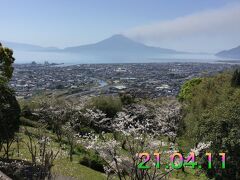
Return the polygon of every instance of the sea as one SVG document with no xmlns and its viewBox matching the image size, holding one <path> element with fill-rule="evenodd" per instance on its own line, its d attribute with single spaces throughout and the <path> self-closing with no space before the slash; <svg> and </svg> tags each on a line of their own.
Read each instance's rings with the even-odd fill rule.
<svg viewBox="0 0 240 180">
<path fill-rule="evenodd" d="M 85 55 L 80 53 L 76 54 L 72 53 L 40 52 L 32 52 L 18 51 L 14 51 L 15 63 L 20 64 L 30 63 L 34 61 L 37 63 L 42 63 L 46 61 L 50 63 L 63 63 L 67 65 L 82 64 L 94 64 L 129 63 L 157 63 L 180 62 L 190 62 L 209 63 L 213 63 L 221 61 L 225 61 L 229 59 L 223 59 L 218 57 L 213 54 L 205 54 L 203 53 L 199 54 L 195 53 L 181 54 L 165 54 L 150 56 L 152 57 L 146 56 L 145 57 L 136 55 L 132 56 L 119 56 L 103 55 L 105 56 Z"/>
</svg>

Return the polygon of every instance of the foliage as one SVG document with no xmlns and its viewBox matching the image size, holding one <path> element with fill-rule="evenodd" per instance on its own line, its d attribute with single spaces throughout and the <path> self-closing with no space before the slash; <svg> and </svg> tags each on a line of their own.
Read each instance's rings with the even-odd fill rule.
<svg viewBox="0 0 240 180">
<path fill-rule="evenodd" d="M 3 47 L 0 42 L 0 151 L 3 148 L 8 159 L 9 157 L 9 152 L 11 144 L 12 144 L 15 133 L 16 132 L 18 131 L 20 122 L 19 120 L 20 112 L 20 108 L 13 91 L 7 86 L 7 82 L 11 79 L 13 71 L 13 69 L 12 65 L 14 61 L 13 55 L 13 51 L 11 49 L 4 47 Z M 4 146 L 3 143 L 7 143 Z"/>
<path fill-rule="evenodd" d="M 35 128 L 40 127 L 41 124 L 37 122 L 31 120 L 24 117 L 20 117 L 20 124 L 24 126 L 35 127 Z"/>
<path fill-rule="evenodd" d="M 105 173 L 104 172 L 104 165 L 107 163 L 103 163 L 105 162 L 95 153 L 90 153 L 86 154 L 81 160 L 80 158 L 80 164 L 84 165 L 85 166 L 89 167 L 97 171 Z"/>
<path fill-rule="evenodd" d="M 188 81 L 184 83 L 182 87 L 181 88 L 180 92 L 178 96 L 178 99 L 181 101 L 190 99 L 192 96 L 192 91 L 194 87 L 200 83 L 201 83 L 202 79 L 200 78 L 195 78 L 193 79 Z"/>
<path fill-rule="evenodd" d="M 153 179 L 164 179 L 174 169 L 164 170 L 160 170 L 154 171 L 154 168 L 143 173 L 137 166 L 140 160 L 135 153 L 146 151 L 152 152 L 157 151 L 164 153 L 163 161 L 167 163 L 167 157 L 176 149 L 173 145 L 176 139 L 178 129 L 178 125 L 181 119 L 181 105 L 175 99 L 167 100 L 146 101 L 136 104 L 136 102 L 129 104 L 125 104 L 112 118 L 108 117 L 105 113 L 94 106 L 83 107 L 77 104 L 73 105 L 67 101 L 60 101 L 50 98 L 41 98 L 33 106 L 25 107 L 24 110 L 26 115 L 34 114 L 38 116 L 41 121 L 47 124 L 50 130 L 55 133 L 54 139 L 59 136 L 59 131 L 62 138 L 62 144 L 61 149 L 66 150 L 66 154 L 70 155 L 70 160 L 64 159 L 69 163 L 61 161 L 62 163 L 70 165 L 71 160 L 76 162 L 76 157 L 79 157 L 78 162 L 101 172 L 103 171 L 109 176 L 114 178 L 117 176 L 122 179 L 126 178 L 139 179 L 145 179 L 149 176 Z M 162 147 L 170 145 L 170 151 L 164 152 L 167 147 Z M 71 172 L 66 172 L 64 166 L 63 170 L 67 175 Z M 150 164 L 155 163 L 151 160 Z M 92 129 L 96 130 L 93 133 Z M 28 112 L 30 108 L 31 113 Z M 57 127 L 60 131 L 56 130 Z M 120 100 L 119 98 L 113 98 Z"/>
<path fill-rule="evenodd" d="M 239 86 L 240 86 L 240 70 L 238 69 L 236 69 L 233 74 L 231 81 L 231 85 L 236 87 Z"/>
<path fill-rule="evenodd" d="M 239 175 L 238 168 L 240 164 L 240 160 L 236 157 L 240 156 L 239 150 L 240 148 L 240 131 L 239 133 L 240 125 L 240 118 L 239 114 L 240 110 L 240 92 L 239 88 L 231 87 L 231 80 L 232 76 L 229 72 L 212 77 L 203 79 L 201 83 L 193 89 L 191 93 L 192 95 L 185 108 L 184 129 L 184 136 L 188 143 L 197 146 L 202 142 L 205 143 L 211 143 L 211 147 L 207 148 L 209 152 L 211 152 L 214 157 L 218 156 L 218 153 L 223 152 L 227 153 L 227 166 L 225 171 L 220 169 L 221 162 L 216 159 L 213 163 L 213 168 L 209 170 L 205 168 L 207 175 L 211 178 L 239 179 Z M 199 154 L 203 158 L 201 163 L 206 164 L 206 158 L 200 154 L 203 154 L 205 150 Z"/>
<path fill-rule="evenodd" d="M 26 106 L 21 107 L 21 116 L 32 120 L 34 119 L 33 116 L 32 112 L 29 106 L 25 105 Z"/>
<path fill-rule="evenodd" d="M 135 102 L 135 98 L 130 94 L 124 93 L 120 93 L 119 95 L 122 103 L 123 105 L 127 105 L 131 104 Z"/>
<path fill-rule="evenodd" d="M 136 154 L 140 152 L 153 152 L 157 151 L 166 155 L 165 157 L 170 156 L 166 153 L 170 153 L 173 151 L 164 152 L 162 146 L 166 144 L 162 140 L 161 135 L 169 136 L 170 144 L 174 144 L 170 141 L 175 139 L 179 118 L 180 120 L 180 105 L 176 102 L 166 103 L 159 106 L 152 106 L 151 109 L 154 109 L 154 114 L 150 113 L 149 108 L 143 105 L 133 104 L 124 108 L 121 112 L 117 113 L 116 117 L 112 119 L 109 125 L 114 131 L 113 135 L 103 132 L 99 134 L 89 134 L 82 137 L 78 142 L 83 145 L 88 149 L 93 149 L 103 158 L 106 163 L 104 169 L 109 179 L 112 175 L 117 177 L 120 179 L 141 179 L 164 179 L 173 169 L 165 171 L 156 170 L 154 167 L 150 170 L 139 170 L 137 166 L 140 162 L 140 160 Z M 105 124 L 104 116 L 98 115 L 104 119 L 102 120 L 97 121 Z M 167 159 L 162 157 L 163 161 L 167 163 Z M 96 113 L 91 113 L 92 116 L 96 117 Z M 171 146 L 171 151 L 175 148 Z M 149 162 L 150 165 L 155 162 Z M 98 113 L 102 113 L 100 110 Z"/>
<path fill-rule="evenodd" d="M 91 103 L 90 107 L 95 107 L 93 108 L 101 110 L 104 114 L 105 113 L 107 117 L 112 118 L 120 111 L 122 107 L 122 103 L 120 99 L 118 97 L 108 96 L 100 96 L 92 99 L 92 103 Z"/>
<path fill-rule="evenodd" d="M 5 85 L 4 84 L 0 84 L 0 143 L 2 147 L 2 143 L 7 143 L 7 158 L 8 156 L 8 145 L 10 145 L 10 140 L 11 142 L 14 137 L 16 131 L 17 132 L 19 128 L 20 121 L 19 120 L 20 112 L 20 108 L 18 103 L 16 99 L 12 90 Z"/>
<path fill-rule="evenodd" d="M 31 155 L 26 144 L 29 142 L 29 138 L 26 134 L 25 128 L 21 126 L 18 134 L 17 134 L 20 139 L 19 148 L 19 155 L 18 153 L 14 153 L 11 160 L 6 160 L 1 158 L 0 165 L 0 171 L 1 171 L 13 179 L 39 179 L 42 170 L 40 164 L 40 160 L 41 159 L 37 158 L 38 165 L 34 167 L 31 161 Z M 77 179 L 92 180 L 92 177 L 95 177 L 97 179 L 103 179 L 101 180 L 107 179 L 105 175 L 97 171 L 91 169 L 78 163 L 82 154 L 82 153 L 74 156 L 73 162 L 70 162 L 69 160 L 67 151 L 64 150 L 69 148 L 67 144 L 60 149 L 60 151 L 58 155 L 54 161 L 54 165 L 51 170 L 53 179 L 69 179 L 70 177 L 73 179 Z M 50 138 L 48 146 L 48 150 L 51 146 L 55 154 L 59 149 L 59 144 L 55 138 L 55 134 L 47 130 L 45 135 Z M 34 144 L 41 139 L 38 128 L 25 127 L 28 129 L 30 135 L 33 139 Z M 15 152 L 16 152 L 17 148 L 17 143 L 18 142 L 14 141 L 11 148 Z M 38 148 L 40 144 L 36 144 Z M 39 152 L 37 156 L 39 158 Z"/>
<path fill-rule="evenodd" d="M 74 132 L 70 123 L 66 123 L 63 128 L 63 133 L 64 133 L 63 135 L 67 138 L 67 142 L 70 148 L 69 149 L 69 155 L 70 161 L 73 161 L 73 157 L 74 149 L 76 145 L 76 138 L 77 134 Z"/>
<path fill-rule="evenodd" d="M 71 131 L 73 132 L 73 130 L 79 129 L 79 121 L 80 115 L 78 110 L 74 109 L 72 105 L 61 100 L 57 100 L 53 98 L 48 98 L 50 99 L 45 99 L 39 102 L 38 107 L 38 108 L 34 110 L 38 117 L 38 122 L 47 124 L 47 128 L 51 130 L 55 133 L 56 133 L 58 141 L 61 142 L 65 132 L 63 128 L 66 123 L 70 123 L 71 127 L 72 127 Z"/>
<path fill-rule="evenodd" d="M 32 133 L 27 129 L 29 128 L 25 128 L 24 133 L 27 136 L 28 140 L 23 142 L 27 147 L 28 151 L 31 156 L 32 163 L 33 167 L 39 167 L 37 173 L 36 171 L 38 179 L 45 179 L 46 177 L 51 180 L 51 170 L 54 164 L 55 159 L 56 159 L 59 152 L 59 150 L 55 151 L 52 145 L 51 141 L 52 141 L 50 137 L 48 137 L 47 132 L 44 125 L 38 127 L 37 132 L 37 136 L 36 134 L 37 139 L 36 140 Z"/>
<path fill-rule="evenodd" d="M 2 81 L 9 81 L 11 79 L 14 67 L 13 69 L 12 65 L 14 62 L 13 51 L 10 49 L 2 46 L 1 42 L 0 44 L 0 76 Z"/>
</svg>

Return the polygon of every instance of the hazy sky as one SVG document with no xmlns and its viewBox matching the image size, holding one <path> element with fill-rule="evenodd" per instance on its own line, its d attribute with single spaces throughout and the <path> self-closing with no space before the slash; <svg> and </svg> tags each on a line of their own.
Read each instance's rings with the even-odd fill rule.
<svg viewBox="0 0 240 180">
<path fill-rule="evenodd" d="M 96 42 L 115 34 L 122 33 L 138 41 L 151 45 L 180 50 L 208 52 L 214 52 L 240 45 L 240 0 L 0 0 L 0 39 L 9 41 L 29 43 L 45 46 L 51 46 L 64 47 Z"/>
</svg>

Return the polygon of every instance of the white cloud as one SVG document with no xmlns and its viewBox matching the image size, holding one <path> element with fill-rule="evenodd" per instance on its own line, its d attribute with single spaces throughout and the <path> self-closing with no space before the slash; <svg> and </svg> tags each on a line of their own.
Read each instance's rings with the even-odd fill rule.
<svg viewBox="0 0 240 180">
<path fill-rule="evenodd" d="M 224 49 L 232 48 L 234 46 L 240 45 L 240 3 L 236 4 L 232 4 L 231 6 L 227 6 L 220 9 L 210 10 L 182 17 L 177 18 L 172 20 L 163 21 L 152 24 L 134 28 L 124 33 L 127 36 L 134 39 L 148 44 L 155 45 L 163 47 L 174 48 L 180 50 L 198 51 L 215 52 Z"/>
</svg>

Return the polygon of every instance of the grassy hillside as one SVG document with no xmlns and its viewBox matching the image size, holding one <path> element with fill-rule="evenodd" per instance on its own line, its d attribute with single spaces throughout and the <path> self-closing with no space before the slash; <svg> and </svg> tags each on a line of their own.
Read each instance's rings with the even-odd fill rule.
<svg viewBox="0 0 240 180">
<path fill-rule="evenodd" d="M 74 155 L 72 160 L 74 161 L 70 162 L 68 154 L 68 149 L 69 147 L 65 144 L 63 144 L 62 148 L 59 148 L 59 144 L 56 140 L 56 135 L 50 131 L 45 131 L 45 135 L 46 135 L 51 138 L 51 141 L 50 145 L 52 149 L 56 152 L 60 149 L 58 156 L 54 162 L 54 165 L 52 170 L 53 176 L 54 177 L 65 177 L 77 179 L 82 179 L 91 180 L 94 178 L 93 177 L 100 180 L 102 179 L 106 179 L 106 178 L 105 174 L 99 172 L 82 165 L 79 163 L 80 159 L 85 155 L 83 154 L 79 155 L 79 154 Z M 22 126 L 20 127 L 20 131 L 18 134 L 19 142 L 19 150 L 18 152 L 17 142 L 14 142 L 12 146 L 12 150 L 13 155 L 10 159 L 17 159 L 31 162 L 31 157 L 28 149 L 26 145 L 29 141 L 29 139 L 25 132 L 26 129 L 31 133 L 33 137 L 37 137 L 39 134 L 39 130 L 36 128 L 34 128 L 26 126 Z M 34 138 L 34 143 L 37 143 L 37 138 Z"/>
</svg>

